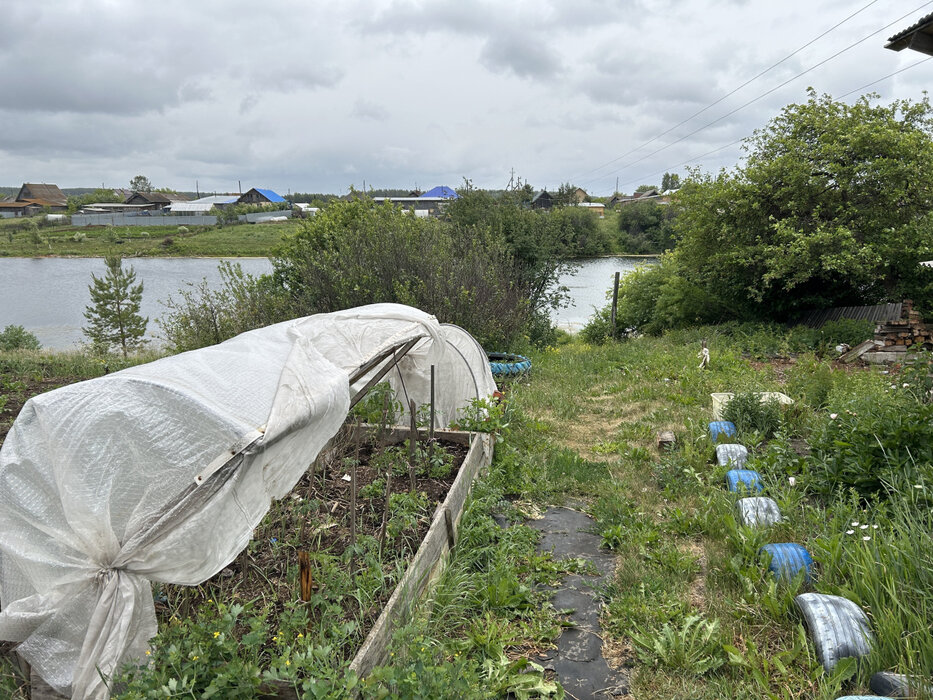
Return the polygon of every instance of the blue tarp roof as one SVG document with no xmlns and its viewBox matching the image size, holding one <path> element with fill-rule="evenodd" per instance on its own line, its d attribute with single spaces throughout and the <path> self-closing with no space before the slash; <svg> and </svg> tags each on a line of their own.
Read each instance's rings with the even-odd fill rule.
<svg viewBox="0 0 933 700">
<path fill-rule="evenodd" d="M 419 197 L 440 197 L 454 199 L 459 198 L 459 195 L 452 189 L 446 186 L 437 186 L 421 195 Z"/>
<path fill-rule="evenodd" d="M 255 188 L 257 192 L 258 192 L 268 199 L 271 202 L 285 202 L 285 199 L 272 190 L 268 189 Z"/>
</svg>

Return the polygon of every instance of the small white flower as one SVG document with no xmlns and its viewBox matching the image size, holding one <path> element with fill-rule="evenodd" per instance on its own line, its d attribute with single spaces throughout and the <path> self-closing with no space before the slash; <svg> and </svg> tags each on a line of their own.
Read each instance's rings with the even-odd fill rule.
<svg viewBox="0 0 933 700">
<path fill-rule="evenodd" d="M 863 536 L 863 541 L 868 541 L 872 538 L 869 536 Z"/>
<path fill-rule="evenodd" d="M 847 530 L 845 534 L 849 535 L 854 534 L 855 531 L 851 529 L 849 530 Z"/>
<path fill-rule="evenodd" d="M 921 489 L 924 487 L 920 484 L 915 484 L 914 487 L 916 489 Z"/>
<path fill-rule="evenodd" d="M 854 521 L 850 524 L 854 527 L 860 526 L 858 525 L 860 524 L 858 521 Z"/>
<path fill-rule="evenodd" d="M 876 524 L 871 527 L 876 530 L 880 527 Z"/>
<path fill-rule="evenodd" d="M 795 486 L 796 480 L 794 479 L 796 478 L 792 476 L 787 478 L 790 486 Z"/>
<path fill-rule="evenodd" d="M 863 530 L 867 529 L 869 526 L 868 524 L 864 524 L 860 526 L 860 529 Z"/>
<path fill-rule="evenodd" d="M 903 388 L 907 388 L 911 385 L 910 384 L 906 382 L 902 385 Z"/>
<path fill-rule="evenodd" d="M 831 420 L 835 420 L 838 416 L 838 414 L 836 413 L 831 413 L 829 417 L 830 417 Z"/>
<path fill-rule="evenodd" d="M 895 384 L 891 384 L 890 387 L 891 389 L 895 389 L 896 387 L 896 385 Z"/>
</svg>

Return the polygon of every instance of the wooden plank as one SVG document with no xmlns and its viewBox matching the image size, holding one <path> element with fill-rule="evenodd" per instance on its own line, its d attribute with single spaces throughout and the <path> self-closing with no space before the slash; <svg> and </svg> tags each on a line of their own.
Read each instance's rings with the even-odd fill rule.
<svg viewBox="0 0 933 700">
<path fill-rule="evenodd" d="M 480 472 L 490 465 L 493 452 L 493 435 L 478 433 L 472 434 L 473 442 L 456 478 L 443 503 L 435 512 L 429 531 L 378 619 L 349 667 L 361 677 L 365 677 L 376 667 L 386 662 L 392 635 L 399 626 L 410 618 L 416 604 L 430 585 L 440 574 L 446 564 L 446 556 L 449 552 L 448 539 L 448 518 L 454 529 L 459 523 L 474 480 Z"/>
<path fill-rule="evenodd" d="M 434 438 L 441 441 L 445 441 L 470 446 L 473 433 L 465 431 L 443 430 L 434 430 Z M 411 427 L 397 425 L 387 427 L 383 435 L 386 444 L 396 444 L 409 438 L 411 433 Z M 429 435 L 429 428 L 418 428 L 419 440 L 427 440 Z M 369 432 L 378 431 L 378 426 L 371 424 L 362 424 L 360 429 Z"/>
<path fill-rule="evenodd" d="M 30 696 L 31 700 L 67 700 L 67 696 L 59 693 L 50 686 L 32 669 L 30 676 Z"/>
</svg>

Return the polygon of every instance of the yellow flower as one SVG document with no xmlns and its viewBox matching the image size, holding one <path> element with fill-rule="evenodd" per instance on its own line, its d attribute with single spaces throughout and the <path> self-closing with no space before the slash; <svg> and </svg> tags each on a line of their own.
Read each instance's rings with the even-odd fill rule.
<svg viewBox="0 0 933 700">
<path fill-rule="evenodd" d="M 278 641 L 278 637 L 276 636 L 275 635 L 272 639 L 273 642 L 277 642 Z"/>
<path fill-rule="evenodd" d="M 220 636 L 220 632 L 219 631 L 215 631 L 213 635 L 215 639 L 216 638 Z"/>
<path fill-rule="evenodd" d="M 303 633 L 299 633 L 296 637 L 300 639 L 304 637 Z"/>
<path fill-rule="evenodd" d="M 147 649 L 145 653 L 147 657 L 151 655 L 151 651 Z"/>
<path fill-rule="evenodd" d="M 192 660 L 197 660 L 199 658 L 198 655 L 194 655 L 193 657 L 192 655 Z"/>
<path fill-rule="evenodd" d="M 286 660 L 286 666 L 290 666 L 290 660 Z"/>
</svg>

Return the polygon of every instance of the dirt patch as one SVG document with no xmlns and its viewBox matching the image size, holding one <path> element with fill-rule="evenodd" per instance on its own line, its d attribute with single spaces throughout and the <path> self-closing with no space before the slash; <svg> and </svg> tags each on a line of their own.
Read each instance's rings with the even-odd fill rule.
<svg viewBox="0 0 933 700">
<path fill-rule="evenodd" d="M 199 587 L 164 585 L 155 607 L 161 625 L 169 622 L 172 617 L 193 617 L 201 607 L 215 600 L 224 602 L 261 601 L 274 618 L 299 598 L 297 551 L 309 551 L 314 595 L 328 599 L 332 605 L 310 606 L 311 629 L 333 623 L 334 605 L 342 607 L 341 622 L 357 622 L 359 631 L 336 652 L 349 660 L 380 614 L 394 589 L 394 580 L 420 546 L 437 505 L 444 500 L 469 449 L 465 444 L 438 441 L 434 444 L 434 473 L 425 460 L 412 479 L 404 466 L 409 450 L 403 445 L 361 444 L 358 449 L 352 440 L 343 439 L 338 448 L 319 460 L 301 479 L 289 495 L 275 503 L 255 532 L 250 544 L 232 564 Z M 361 550 L 358 557 L 346 554 L 355 538 L 358 548 L 365 537 L 382 543 L 379 567 L 387 584 L 369 596 L 354 596 L 352 590 L 327 590 L 324 571 L 338 567 L 346 575 L 330 576 L 331 580 L 355 581 L 357 571 L 363 570 L 362 558 L 368 556 Z M 400 497 L 385 519 L 387 473 L 392 470 L 391 493 Z M 352 508 L 353 462 L 358 460 L 355 470 L 357 495 L 355 533 L 351 530 Z M 448 466 L 446 470 L 436 465 L 442 456 Z"/>
<path fill-rule="evenodd" d="M 688 599 L 690 606 L 702 611 L 706 606 L 706 595 L 707 591 L 705 583 L 706 575 L 708 568 L 708 559 L 706 555 L 705 549 L 701 543 L 691 540 L 684 543 L 681 549 L 695 558 L 698 563 L 699 571 L 691 583 L 688 592 Z"/>
</svg>

